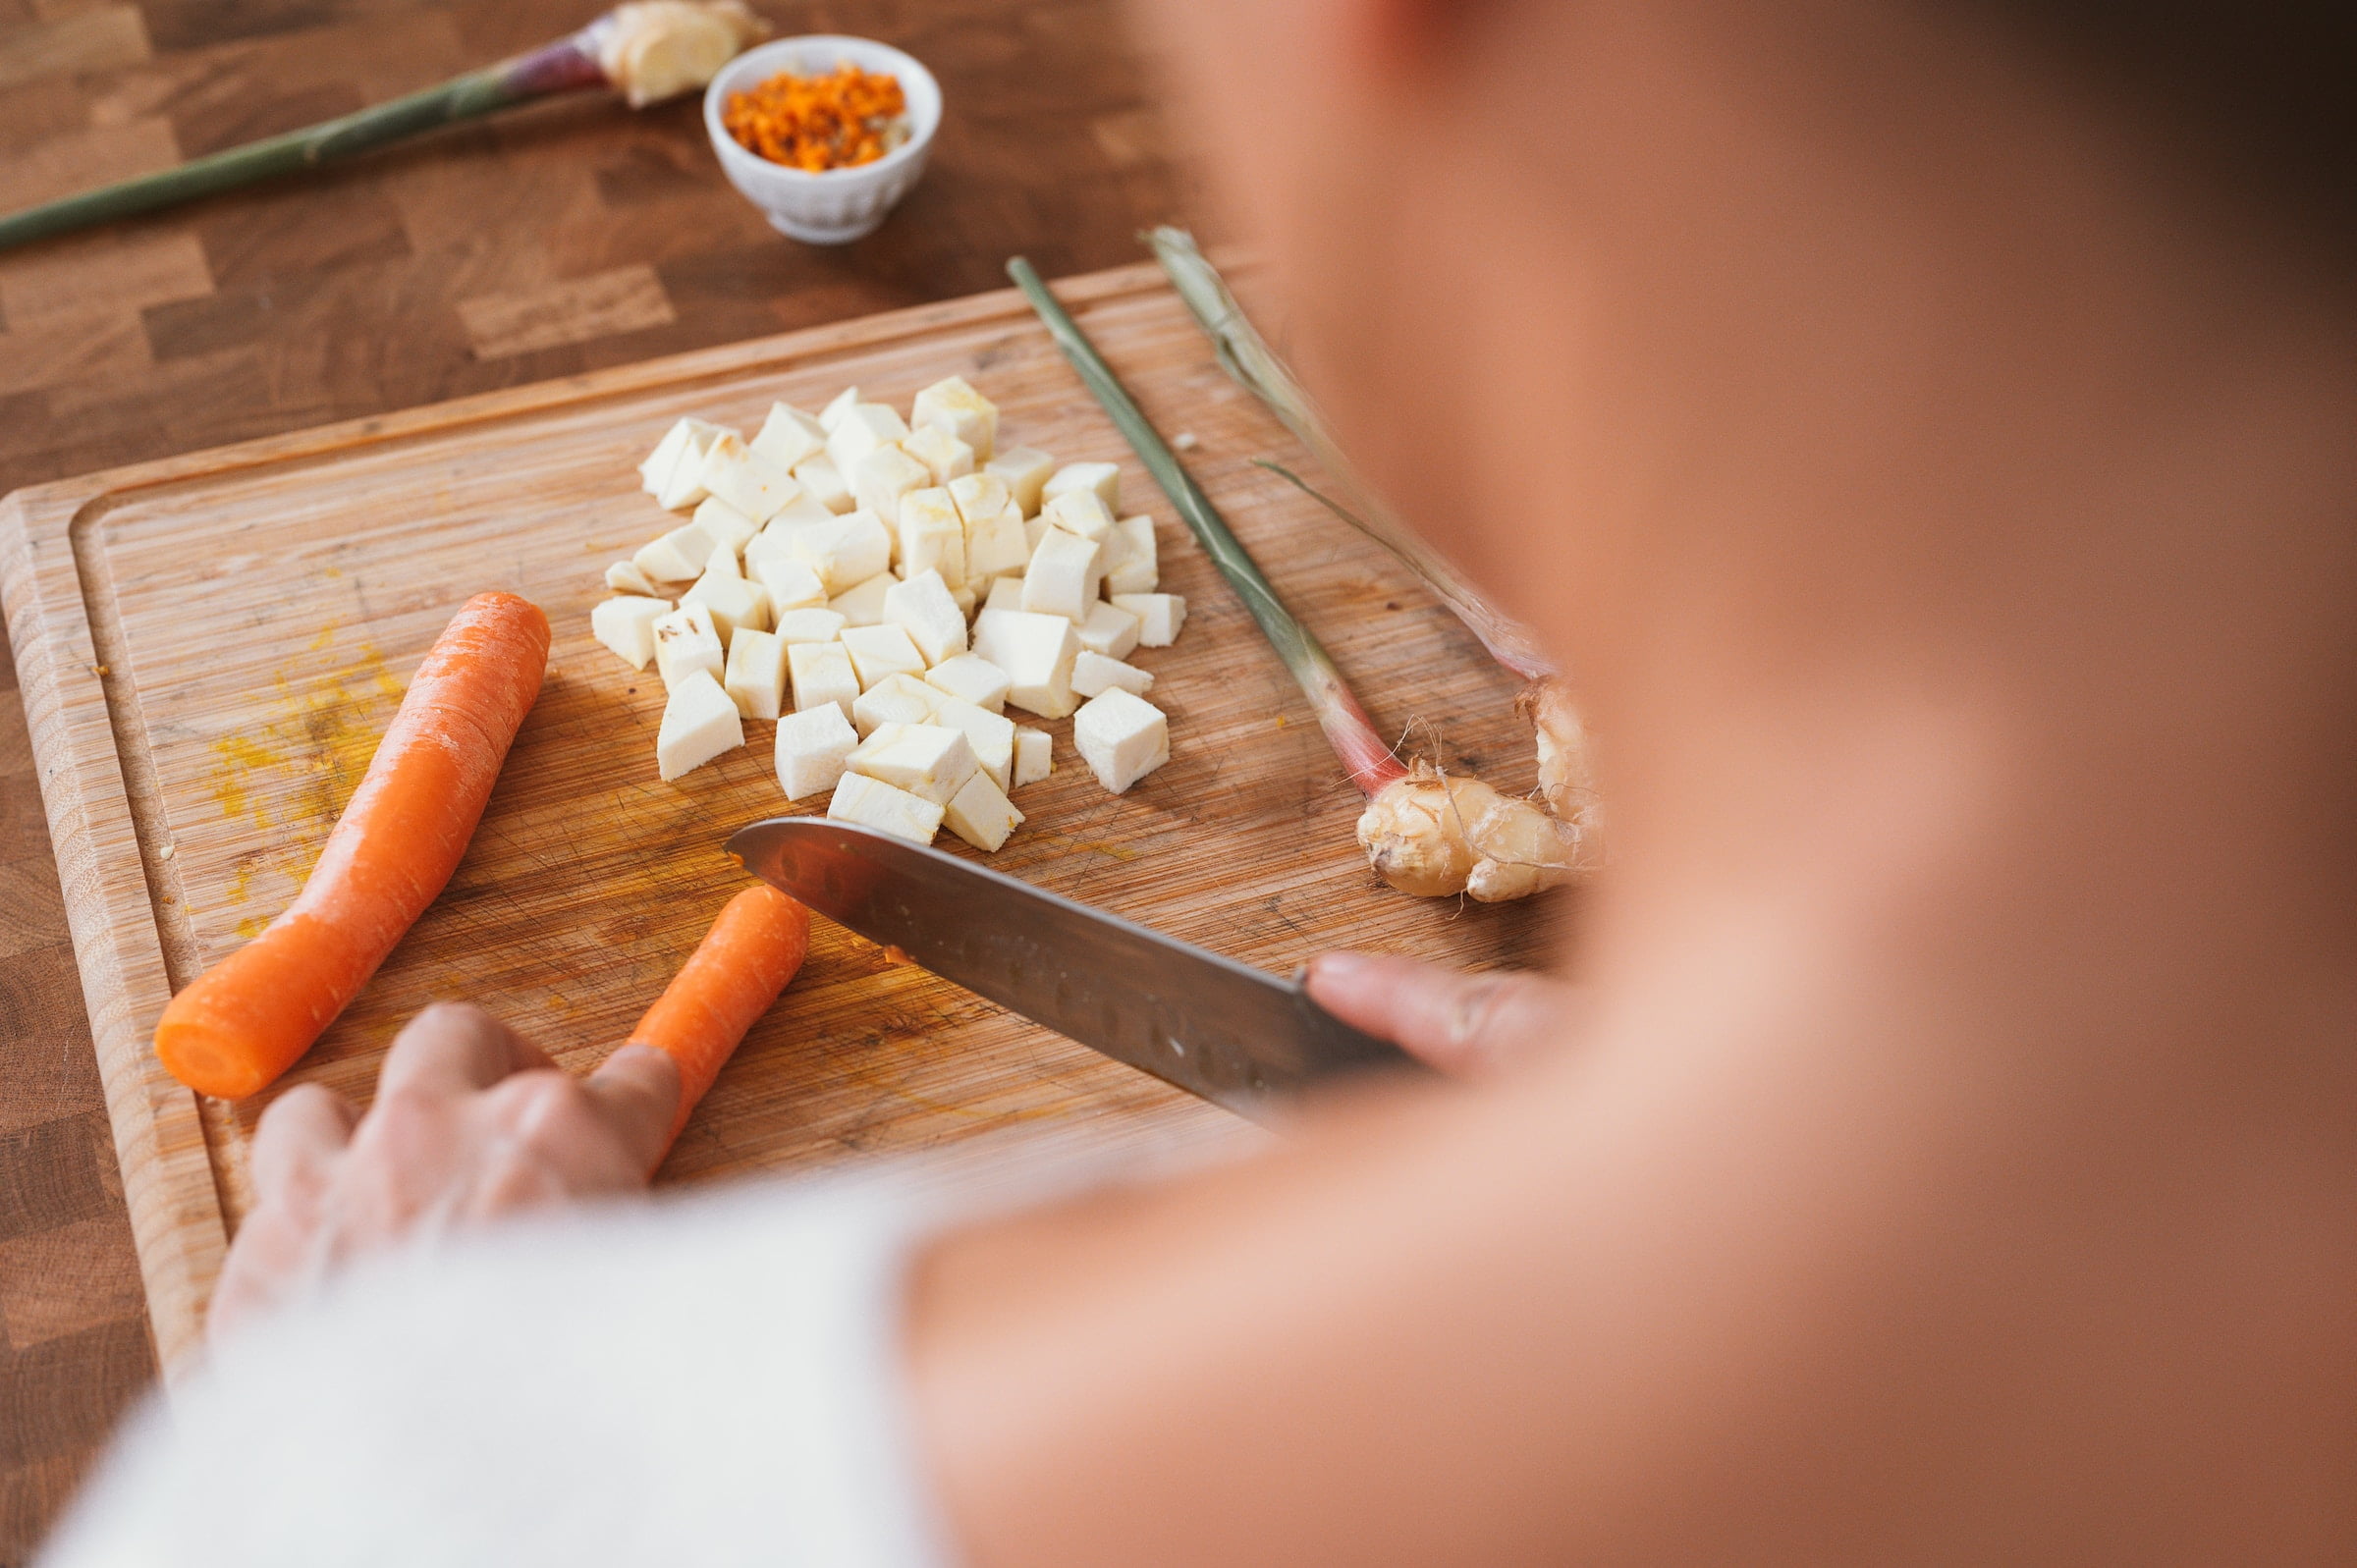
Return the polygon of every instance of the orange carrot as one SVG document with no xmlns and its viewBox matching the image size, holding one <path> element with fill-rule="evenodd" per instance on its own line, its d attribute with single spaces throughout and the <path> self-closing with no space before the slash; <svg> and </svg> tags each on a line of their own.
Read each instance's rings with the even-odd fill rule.
<svg viewBox="0 0 2357 1568">
<path fill-rule="evenodd" d="M 690 957 L 630 1033 L 629 1043 L 655 1047 L 673 1057 L 679 1068 L 684 1090 L 670 1138 L 675 1138 L 749 1028 L 776 1000 L 800 967 L 809 946 L 809 913 L 800 903 L 765 885 L 756 885 L 733 896 Z"/>
<path fill-rule="evenodd" d="M 259 936 L 198 978 L 167 1004 L 154 1035 L 158 1058 L 177 1080 L 203 1094 L 236 1100 L 263 1089 L 294 1063 L 353 999 L 452 876 L 476 827 L 506 755 L 542 683 L 550 641 L 549 622 L 536 606 L 511 594 L 489 593 L 468 600 L 429 651 L 299 897 Z"/>
</svg>

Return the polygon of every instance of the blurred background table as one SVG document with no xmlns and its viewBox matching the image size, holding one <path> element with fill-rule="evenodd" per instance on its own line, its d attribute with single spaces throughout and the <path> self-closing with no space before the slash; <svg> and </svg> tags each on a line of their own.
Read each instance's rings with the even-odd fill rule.
<svg viewBox="0 0 2357 1568">
<path fill-rule="evenodd" d="M 1139 259 L 1136 231 L 1192 207 L 1112 0 L 752 0 L 780 32 L 850 32 L 891 41 L 926 62 L 943 83 L 948 108 L 927 178 L 875 237 L 841 250 L 808 249 L 781 239 L 720 178 L 693 99 L 633 113 L 602 95 L 538 105 L 310 177 L 0 255 L 0 489 L 1001 286 L 1006 256 L 1024 251 L 1051 277 Z M 14 671 L 0 650 L 0 1566 L 24 1562 L 123 1411 L 153 1376 L 141 1295 Z M 570 31 L 599 9 L 589 0 L 0 0 L 0 211 L 346 112 Z"/>
</svg>

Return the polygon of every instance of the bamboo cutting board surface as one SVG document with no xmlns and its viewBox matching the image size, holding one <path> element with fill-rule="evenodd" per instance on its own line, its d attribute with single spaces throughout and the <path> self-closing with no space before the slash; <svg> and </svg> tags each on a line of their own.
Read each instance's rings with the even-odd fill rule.
<svg viewBox="0 0 2357 1568">
<path fill-rule="evenodd" d="M 691 413 L 752 430 L 778 398 L 814 409 L 848 383 L 904 408 L 919 386 L 958 372 L 1001 406 L 1003 440 L 1123 464 L 1125 510 L 1157 515 L 1165 589 L 1185 595 L 1191 615 L 1176 647 L 1139 652 L 1173 724 L 1173 762 L 1118 799 L 1098 788 L 1056 723 L 1056 775 L 1016 795 L 1029 820 L 990 865 L 1273 971 L 1345 945 L 1480 966 L 1543 963 L 1556 940 L 1557 906 L 1411 901 L 1373 881 L 1351 837 L 1359 803 L 1281 664 L 1022 303 L 1009 291 L 26 490 L 0 504 L 0 578 L 160 1354 L 169 1362 L 193 1343 L 226 1241 L 249 1203 L 244 1153 L 269 1094 L 237 1105 L 199 1101 L 159 1070 L 147 1038 L 168 996 L 265 924 L 299 889 L 422 653 L 467 595 L 502 588 L 540 603 L 556 630 L 548 678 L 459 873 L 363 994 L 280 1086 L 317 1081 L 363 1101 L 390 1037 L 420 1005 L 448 996 L 477 1000 L 577 1071 L 595 1064 L 660 990 L 743 875 L 719 845 L 739 824 L 789 810 L 769 766 L 769 724 L 748 723 L 748 746 L 667 785 L 652 760 L 663 690 L 594 644 L 587 625 L 605 567 L 668 525 L 633 470 L 674 417 Z M 812 1168 L 874 1153 L 936 1149 L 1025 1123 L 1147 1149 L 1218 1136 L 1226 1114 L 1028 1024 L 821 921 L 807 968 L 724 1072 L 661 1173 L 666 1183 Z M 1513 789 L 1533 783 L 1528 732 L 1509 712 L 1514 684 L 1395 561 L 1250 460 L 1309 460 L 1224 374 L 1157 272 L 1142 266 L 1072 280 L 1059 289 L 1161 429 L 1197 438 L 1188 461 L 1274 580 L 1394 731 L 1434 725 L 1457 761 Z"/>
</svg>

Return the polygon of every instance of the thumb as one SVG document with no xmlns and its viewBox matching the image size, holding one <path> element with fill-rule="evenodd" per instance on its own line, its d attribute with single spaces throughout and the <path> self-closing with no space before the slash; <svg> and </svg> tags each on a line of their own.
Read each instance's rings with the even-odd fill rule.
<svg viewBox="0 0 2357 1568">
<path fill-rule="evenodd" d="M 587 1077 L 583 1086 L 625 1147 L 650 1175 L 661 1162 L 676 1134 L 683 1086 L 677 1062 L 659 1048 L 630 1043 L 617 1050 Z"/>
<path fill-rule="evenodd" d="M 1479 1077 L 1568 1038 L 1577 993 L 1569 986 L 1534 975 L 1506 973 L 1468 974 L 1414 960 L 1350 953 L 1331 953 L 1312 959 L 1306 983 L 1310 998 L 1336 1018 L 1394 1044 L 1431 1067 L 1453 1076 Z"/>
</svg>

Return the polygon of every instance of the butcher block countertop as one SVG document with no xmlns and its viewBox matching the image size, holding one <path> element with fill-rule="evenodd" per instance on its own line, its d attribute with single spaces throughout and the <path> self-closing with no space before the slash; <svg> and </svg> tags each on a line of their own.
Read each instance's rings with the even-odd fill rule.
<svg viewBox="0 0 2357 1568">
<path fill-rule="evenodd" d="M 536 107 L 346 166 L 304 183 L 257 190 L 0 256 L 0 491 L 993 289 L 1016 250 L 1056 278 L 1135 260 L 1135 231 L 1190 206 L 1110 0 L 909 0 L 888 5 L 753 0 L 782 31 L 859 31 L 909 49 L 941 78 L 949 104 L 932 171 L 881 233 L 844 251 L 805 250 L 778 239 L 719 178 L 691 102 L 635 114 L 588 100 Z M 15 668 L 0 646 L 0 1565 L 25 1562 L 123 1409 L 154 1376 L 145 1305 Z M 0 210 L 356 108 L 569 30 L 597 8 L 583 0 L 0 0 Z"/>
</svg>

